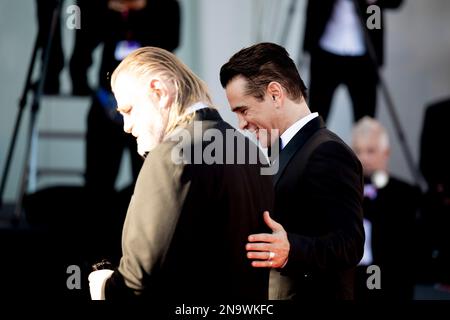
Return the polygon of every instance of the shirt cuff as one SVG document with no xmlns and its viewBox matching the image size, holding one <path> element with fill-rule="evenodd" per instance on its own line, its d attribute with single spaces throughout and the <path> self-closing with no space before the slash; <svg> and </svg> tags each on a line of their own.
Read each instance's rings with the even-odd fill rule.
<svg viewBox="0 0 450 320">
<path fill-rule="evenodd" d="M 91 272 L 88 277 L 90 290 L 91 299 L 94 300 L 105 300 L 105 288 L 106 280 L 110 278 L 114 271 L 109 269 L 101 269 L 103 270 L 99 270 Z"/>
</svg>

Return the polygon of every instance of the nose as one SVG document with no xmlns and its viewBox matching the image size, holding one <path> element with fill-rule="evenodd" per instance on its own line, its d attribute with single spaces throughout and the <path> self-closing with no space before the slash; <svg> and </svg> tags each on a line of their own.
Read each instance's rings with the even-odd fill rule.
<svg viewBox="0 0 450 320">
<path fill-rule="evenodd" d="M 242 131 L 243 130 L 247 129 L 248 123 L 242 115 L 238 115 L 239 127 Z"/>
</svg>

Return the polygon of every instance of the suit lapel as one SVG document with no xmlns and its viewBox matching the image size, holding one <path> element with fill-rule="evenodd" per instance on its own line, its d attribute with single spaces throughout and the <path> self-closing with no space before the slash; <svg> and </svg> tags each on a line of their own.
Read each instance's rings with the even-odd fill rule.
<svg viewBox="0 0 450 320">
<path fill-rule="evenodd" d="M 277 174 L 273 178 L 273 182 L 274 186 L 276 186 L 284 171 L 292 158 L 303 146 L 310 137 L 318 130 L 325 127 L 325 124 L 320 116 L 315 118 L 310 121 L 302 128 L 295 135 L 283 149 L 276 161 L 279 161 L 279 166 Z"/>
</svg>

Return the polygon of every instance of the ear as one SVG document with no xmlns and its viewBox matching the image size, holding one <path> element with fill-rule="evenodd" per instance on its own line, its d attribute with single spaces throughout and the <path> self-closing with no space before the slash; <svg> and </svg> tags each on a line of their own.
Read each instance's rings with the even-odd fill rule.
<svg viewBox="0 0 450 320">
<path fill-rule="evenodd" d="M 284 99 L 284 93 L 283 88 L 279 82 L 273 81 L 268 84 L 267 89 L 267 94 L 272 101 L 277 105 L 281 105 Z"/>
<path fill-rule="evenodd" d="M 169 108 L 171 104 L 172 98 L 171 91 L 168 86 L 166 82 L 160 78 L 152 78 L 149 85 L 150 87 L 150 94 L 152 98 L 158 105 L 160 109 L 162 109 Z"/>
</svg>

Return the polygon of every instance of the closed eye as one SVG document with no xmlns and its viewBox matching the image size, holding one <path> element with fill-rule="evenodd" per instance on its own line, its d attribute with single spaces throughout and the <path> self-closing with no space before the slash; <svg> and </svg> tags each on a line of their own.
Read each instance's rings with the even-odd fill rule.
<svg viewBox="0 0 450 320">
<path fill-rule="evenodd" d="M 234 107 L 233 112 L 243 115 L 247 115 L 248 109 L 248 108 L 244 106 L 240 106 L 235 108 Z"/>
</svg>

